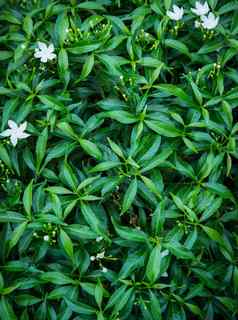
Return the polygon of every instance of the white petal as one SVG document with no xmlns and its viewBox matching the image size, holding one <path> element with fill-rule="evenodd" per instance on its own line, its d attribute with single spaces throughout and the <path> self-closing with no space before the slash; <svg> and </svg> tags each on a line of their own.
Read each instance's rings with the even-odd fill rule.
<svg viewBox="0 0 238 320">
<path fill-rule="evenodd" d="M 34 57 L 39 58 L 41 58 L 42 54 L 42 52 L 40 51 L 35 51 L 34 56 Z"/>
<path fill-rule="evenodd" d="M 11 129 L 17 129 L 18 127 L 18 126 L 14 121 L 10 120 L 9 119 L 8 124 Z"/>
<path fill-rule="evenodd" d="M 52 53 L 50 53 L 49 55 L 48 53 L 48 59 L 50 60 L 54 60 L 52 59 L 56 58 L 56 54 Z"/>
<path fill-rule="evenodd" d="M 19 139 L 24 139 L 30 136 L 30 134 L 24 132 L 19 135 L 18 136 Z"/>
<path fill-rule="evenodd" d="M 176 15 L 171 11 L 167 11 L 167 15 L 170 19 L 175 20 L 176 20 Z"/>
<path fill-rule="evenodd" d="M 5 137 L 6 137 L 10 136 L 12 131 L 10 130 L 12 129 L 8 129 L 6 130 L 1 133 L 0 132 L 0 136 Z"/>
<path fill-rule="evenodd" d="M 54 45 L 52 44 L 50 44 L 48 48 L 49 51 L 52 52 L 54 51 Z"/>
<path fill-rule="evenodd" d="M 48 59 L 48 57 L 44 55 L 45 56 L 41 56 L 41 62 L 46 63 Z"/>
<path fill-rule="evenodd" d="M 11 135 L 10 140 L 14 147 L 15 146 L 16 146 L 18 138 L 17 140 L 17 137 L 15 135 Z"/>
<path fill-rule="evenodd" d="M 173 9 L 174 13 L 179 13 L 180 12 L 180 8 L 176 5 L 173 5 Z"/>
<path fill-rule="evenodd" d="M 38 46 L 40 50 L 47 50 L 47 48 L 46 44 L 42 42 L 38 42 Z"/>
<path fill-rule="evenodd" d="M 27 126 L 27 122 L 25 121 L 24 123 L 20 124 L 19 129 L 23 131 L 25 130 Z"/>
</svg>

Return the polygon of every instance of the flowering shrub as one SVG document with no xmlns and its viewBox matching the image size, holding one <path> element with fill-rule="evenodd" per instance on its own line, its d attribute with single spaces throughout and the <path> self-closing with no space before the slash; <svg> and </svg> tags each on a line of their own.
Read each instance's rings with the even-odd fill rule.
<svg viewBox="0 0 238 320">
<path fill-rule="evenodd" d="M 104 0 L 90 1 L 10 0 L 0 2 L 0 65 L 1 126 L 0 135 L 0 221 L 1 225 L 0 272 L 0 316 L 2 320 L 28 319 L 47 320 L 114 320 L 125 319 L 134 320 L 237 319 L 238 307 L 238 252 L 237 159 L 238 53 L 238 2 L 225 0 L 192 1 L 148 0 Z"/>
</svg>

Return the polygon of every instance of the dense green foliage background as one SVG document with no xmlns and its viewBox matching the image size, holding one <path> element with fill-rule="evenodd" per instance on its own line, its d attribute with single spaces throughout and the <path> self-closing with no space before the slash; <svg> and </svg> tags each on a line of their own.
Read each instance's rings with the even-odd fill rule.
<svg viewBox="0 0 238 320">
<path fill-rule="evenodd" d="M 172 5 L 170 0 L 103 0 L 93 1 L 1 0 L 0 5 L 0 66 L 1 132 L 8 128 L 8 119 L 20 123 L 27 121 L 28 138 L 19 140 L 15 148 L 7 138 L 1 137 L 0 144 L 1 171 L 0 206 L 1 237 L 0 318 L 4 320 L 51 319 L 134 320 L 237 319 L 238 303 L 238 242 L 237 173 L 238 39 L 238 1 L 208 0 L 209 7 L 219 18 L 218 26 L 210 32 L 194 26 L 197 17 L 190 11 L 195 2 L 179 0 L 175 3 L 184 8 L 184 17 L 177 24 L 165 14 Z M 54 45 L 56 58 L 44 64 L 34 56 L 38 41 Z"/>
</svg>

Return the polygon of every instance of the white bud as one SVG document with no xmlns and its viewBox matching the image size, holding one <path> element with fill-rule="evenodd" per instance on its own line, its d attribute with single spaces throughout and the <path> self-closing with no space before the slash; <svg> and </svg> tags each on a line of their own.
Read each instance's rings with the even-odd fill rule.
<svg viewBox="0 0 238 320">
<path fill-rule="evenodd" d="M 45 235 L 43 238 L 44 241 L 48 242 L 49 240 L 50 239 L 48 235 Z"/>
<path fill-rule="evenodd" d="M 109 270 L 105 267 L 103 267 L 102 270 L 103 273 L 105 273 Z"/>
<path fill-rule="evenodd" d="M 169 255 L 169 251 L 167 249 L 161 252 L 161 257 L 165 257 L 165 256 Z"/>
<path fill-rule="evenodd" d="M 103 237 L 101 236 L 99 236 L 96 238 L 96 242 L 99 242 L 103 240 Z"/>
<path fill-rule="evenodd" d="M 99 259 L 103 259 L 104 257 L 105 251 L 102 252 L 97 254 L 96 258 Z"/>
</svg>

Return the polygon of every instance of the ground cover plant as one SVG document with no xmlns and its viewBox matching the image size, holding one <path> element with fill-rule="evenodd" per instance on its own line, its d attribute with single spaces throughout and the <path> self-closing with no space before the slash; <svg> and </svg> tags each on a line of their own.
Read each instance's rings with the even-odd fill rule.
<svg viewBox="0 0 238 320">
<path fill-rule="evenodd" d="M 238 303 L 238 235 L 237 181 L 238 32 L 238 2 L 226 0 L 201 2 L 177 0 L 100 0 L 96 1 L 0 0 L 0 7 L 0 183 L 0 294 L 0 316 L 2 320 L 26 319 L 49 320 L 87 319 L 98 320 L 141 319 L 150 320 L 237 319 Z"/>
</svg>

